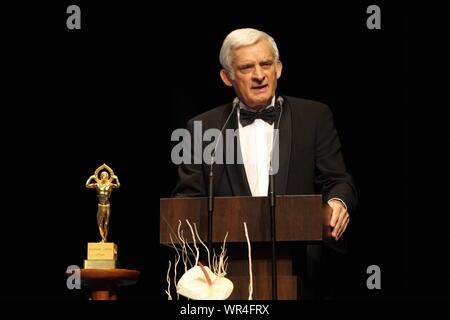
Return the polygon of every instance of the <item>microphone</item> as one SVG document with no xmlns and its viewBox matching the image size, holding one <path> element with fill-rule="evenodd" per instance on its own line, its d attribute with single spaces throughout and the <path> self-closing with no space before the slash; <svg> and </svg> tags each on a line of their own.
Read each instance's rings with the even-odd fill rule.
<svg viewBox="0 0 450 320">
<path fill-rule="evenodd" d="M 272 148 L 270 152 L 269 163 L 269 175 L 272 175 L 273 170 L 272 163 L 272 156 L 275 143 L 278 142 L 279 136 L 278 137 L 278 132 L 280 121 L 282 116 L 283 108 L 282 108 L 284 101 L 284 97 L 280 96 L 276 99 L 275 104 L 276 107 L 277 105 L 280 109 L 280 112 L 278 118 L 274 127 L 274 133 L 272 143 Z"/>
<path fill-rule="evenodd" d="M 284 97 L 280 96 L 276 99 L 276 101 L 275 105 L 280 107 L 280 113 L 276 124 L 274 128 L 274 133 L 272 143 L 272 148 L 270 152 L 269 165 L 269 193 L 270 207 L 276 207 L 274 206 L 276 205 L 275 200 L 274 179 L 272 163 L 273 151 L 275 143 L 278 143 L 279 137 L 279 132 L 278 132 L 280 120 L 282 116 L 282 112 L 283 110 L 282 106 L 284 101 Z"/>
<path fill-rule="evenodd" d="M 269 178 L 269 187 L 268 192 L 270 212 L 271 226 L 271 234 L 272 256 L 272 299 L 277 301 L 277 268 L 276 245 L 276 223 L 275 219 L 276 197 L 275 191 L 273 170 L 272 163 L 272 155 L 275 143 L 278 143 L 279 135 L 278 131 L 281 117 L 282 115 L 282 107 L 284 100 L 283 96 L 279 96 L 276 100 L 276 105 L 278 105 L 280 109 L 278 120 L 274 127 L 274 131 L 272 143 L 272 149 L 270 153 Z"/>
<path fill-rule="evenodd" d="M 216 149 L 218 145 L 223 134 L 224 129 L 226 128 L 233 113 L 239 103 L 239 99 L 237 97 L 233 100 L 232 109 L 227 118 L 224 124 L 221 129 L 220 134 L 212 151 L 210 167 L 208 178 L 208 232 L 207 237 L 208 249 L 211 254 L 212 251 L 212 225 L 214 205 L 214 199 L 213 188 L 214 182 L 213 167 Z"/>
</svg>

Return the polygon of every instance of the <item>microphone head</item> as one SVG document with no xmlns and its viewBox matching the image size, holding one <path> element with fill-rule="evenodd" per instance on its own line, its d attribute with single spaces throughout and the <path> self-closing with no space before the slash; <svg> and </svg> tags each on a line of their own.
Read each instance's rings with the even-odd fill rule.
<svg viewBox="0 0 450 320">
<path fill-rule="evenodd" d="M 233 108 L 237 106 L 239 102 L 239 98 L 237 97 L 235 97 L 233 101 Z"/>
<path fill-rule="evenodd" d="M 276 104 L 277 104 L 281 107 L 283 105 L 284 99 L 282 96 L 279 96 L 276 100 Z"/>
</svg>

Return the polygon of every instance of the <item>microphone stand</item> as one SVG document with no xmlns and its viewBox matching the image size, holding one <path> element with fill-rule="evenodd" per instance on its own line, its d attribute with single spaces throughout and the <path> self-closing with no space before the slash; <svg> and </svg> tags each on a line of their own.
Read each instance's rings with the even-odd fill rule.
<svg viewBox="0 0 450 320">
<path fill-rule="evenodd" d="M 218 138 L 215 146 L 212 152 L 210 168 L 208 178 L 208 194 L 207 199 L 208 221 L 208 225 L 207 244 L 208 250 L 211 255 L 212 253 L 212 234 L 214 203 L 214 196 L 213 191 L 214 181 L 213 166 L 215 155 L 216 149 L 219 143 L 220 139 L 223 134 L 223 132 L 229 121 L 235 109 L 239 102 L 239 99 L 236 97 L 233 102 L 232 110 L 228 116 L 220 132 L 220 136 Z"/>
<path fill-rule="evenodd" d="M 272 164 L 272 154 L 275 143 L 278 143 L 279 137 L 278 133 L 279 125 L 281 119 L 282 113 L 282 107 L 284 99 L 280 95 L 276 101 L 280 108 L 280 113 L 276 127 L 274 130 L 274 134 L 273 138 L 272 149 L 270 156 L 269 181 L 269 192 L 268 192 L 270 212 L 271 236 L 271 242 L 272 264 L 272 299 L 277 301 L 277 265 L 276 242 L 276 197 L 275 190 L 273 169 Z"/>
<path fill-rule="evenodd" d="M 272 268 L 272 299 L 277 301 L 277 269 L 276 246 L 276 223 L 275 219 L 276 199 L 274 184 L 274 176 L 271 171 L 269 175 L 269 198 L 270 212 L 271 230 L 271 234 Z"/>
<path fill-rule="evenodd" d="M 208 220 L 208 232 L 207 236 L 208 250 L 211 255 L 212 253 L 212 224 L 213 218 L 214 204 L 213 185 L 214 177 L 212 169 L 212 162 L 211 165 L 211 169 L 209 173 L 208 182 L 209 182 L 208 189 Z"/>
</svg>

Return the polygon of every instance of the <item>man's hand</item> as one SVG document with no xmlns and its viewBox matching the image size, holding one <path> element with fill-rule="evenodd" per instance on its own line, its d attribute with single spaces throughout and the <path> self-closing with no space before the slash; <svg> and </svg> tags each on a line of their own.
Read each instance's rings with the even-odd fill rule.
<svg viewBox="0 0 450 320">
<path fill-rule="evenodd" d="M 332 209 L 331 219 L 330 221 L 330 225 L 333 229 L 331 234 L 337 242 L 342 235 L 346 229 L 350 219 L 349 214 L 347 210 L 342 202 L 336 199 L 328 200 L 328 203 Z"/>
</svg>

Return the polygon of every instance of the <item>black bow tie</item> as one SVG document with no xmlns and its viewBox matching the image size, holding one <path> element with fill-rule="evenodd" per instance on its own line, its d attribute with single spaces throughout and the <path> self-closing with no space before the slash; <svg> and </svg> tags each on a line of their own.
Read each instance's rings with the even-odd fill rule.
<svg viewBox="0 0 450 320">
<path fill-rule="evenodd" d="M 248 111 L 248 110 L 241 108 L 240 111 L 240 121 L 242 126 L 244 127 L 252 123 L 257 119 L 261 119 L 265 121 L 270 124 L 273 124 L 275 120 L 276 116 L 276 109 L 272 106 L 270 106 L 270 107 L 263 110 L 264 111 L 256 112 Z"/>
</svg>

